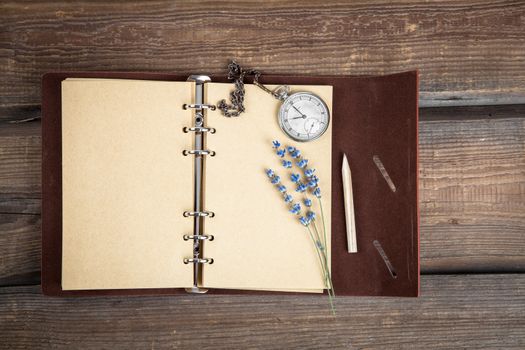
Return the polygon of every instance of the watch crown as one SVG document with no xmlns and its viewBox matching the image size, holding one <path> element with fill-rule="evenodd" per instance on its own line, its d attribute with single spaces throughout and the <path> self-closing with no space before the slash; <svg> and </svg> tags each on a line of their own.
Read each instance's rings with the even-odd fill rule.
<svg viewBox="0 0 525 350">
<path fill-rule="evenodd" d="M 282 101 L 286 99 L 287 98 L 290 91 L 290 87 L 286 85 L 285 85 L 277 87 L 273 92 L 273 95 L 278 99 Z"/>
</svg>

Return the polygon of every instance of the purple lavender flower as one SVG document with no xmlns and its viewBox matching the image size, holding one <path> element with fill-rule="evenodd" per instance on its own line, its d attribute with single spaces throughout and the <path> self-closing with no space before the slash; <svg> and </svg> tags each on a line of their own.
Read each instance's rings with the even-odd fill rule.
<svg viewBox="0 0 525 350">
<path fill-rule="evenodd" d="M 299 158 L 301 156 L 301 152 L 297 149 L 296 149 L 292 152 L 291 153 L 291 157 L 294 158 Z"/>
<path fill-rule="evenodd" d="M 282 156 L 283 158 L 286 152 L 285 149 L 278 149 L 276 152 L 277 155 L 282 158 Z"/>
<path fill-rule="evenodd" d="M 275 185 L 280 183 L 280 176 L 276 175 L 271 179 L 271 183 Z"/>
<path fill-rule="evenodd" d="M 307 166 L 308 162 L 308 160 L 304 158 L 303 158 L 298 162 L 296 163 L 298 167 L 303 168 L 305 168 Z"/>
<path fill-rule="evenodd" d="M 302 216 L 299 219 L 300 223 L 304 225 L 304 226 L 308 226 L 310 224 L 309 220 Z"/>
<path fill-rule="evenodd" d="M 272 169 L 268 169 L 267 168 L 266 173 L 269 178 L 272 178 L 275 174 L 273 170 Z"/>
<path fill-rule="evenodd" d="M 315 169 L 305 169 L 304 174 L 305 176 L 309 178 L 313 176 L 315 171 Z"/>
<path fill-rule="evenodd" d="M 293 198 L 290 194 L 285 194 L 284 199 L 285 203 L 289 203 L 292 202 Z"/>
<path fill-rule="evenodd" d="M 294 152 L 296 149 L 296 148 L 292 146 L 288 146 L 287 149 L 290 154 Z"/>
<path fill-rule="evenodd" d="M 282 163 L 283 167 L 287 168 L 291 168 L 292 166 L 292 162 L 287 160 L 282 160 Z"/>
<path fill-rule="evenodd" d="M 316 216 L 314 212 L 312 211 L 308 211 L 307 215 L 306 216 L 309 221 L 310 221 L 314 220 Z"/>
<path fill-rule="evenodd" d="M 273 143 L 273 148 L 277 149 L 278 148 L 282 145 L 281 144 L 278 140 L 275 140 L 271 143 Z"/>
<path fill-rule="evenodd" d="M 278 189 L 281 193 L 285 193 L 286 191 L 286 187 L 284 185 L 280 185 L 279 184 Z"/>
<path fill-rule="evenodd" d="M 307 187 L 311 188 L 315 188 L 317 185 L 317 183 L 313 181 L 309 181 L 306 185 L 307 185 Z"/>
<path fill-rule="evenodd" d="M 296 203 L 297 204 L 294 204 L 290 210 L 290 211 L 292 214 L 296 214 L 296 215 L 300 213 L 301 208 L 300 204 Z"/>
<path fill-rule="evenodd" d="M 294 183 L 298 183 L 300 180 L 301 176 L 298 174 L 291 174 L 291 181 Z"/>
<path fill-rule="evenodd" d="M 317 198 L 321 198 L 321 191 L 319 187 L 316 187 L 314 191 L 313 192 L 313 196 L 314 194 Z"/>
<path fill-rule="evenodd" d="M 308 187 L 304 184 L 300 182 L 298 182 L 298 187 L 297 185 L 296 191 L 301 193 L 305 192 Z"/>
<path fill-rule="evenodd" d="M 305 199 L 304 200 L 304 205 L 307 207 L 311 207 L 312 203 L 312 200 L 311 200 L 307 198 Z"/>
</svg>

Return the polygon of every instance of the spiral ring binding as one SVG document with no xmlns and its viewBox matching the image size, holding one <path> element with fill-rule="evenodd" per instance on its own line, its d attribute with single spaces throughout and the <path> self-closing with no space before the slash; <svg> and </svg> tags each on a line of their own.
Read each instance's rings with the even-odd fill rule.
<svg viewBox="0 0 525 350">
<path fill-rule="evenodd" d="M 210 211 L 184 211 L 183 216 L 186 217 L 192 216 L 195 217 L 195 216 L 200 217 L 208 217 L 213 218 L 215 215 L 215 213 Z"/>
<path fill-rule="evenodd" d="M 209 109 L 213 111 L 217 108 L 216 107 L 215 105 L 207 104 L 183 104 L 183 109 L 185 110 L 189 108 L 196 109 Z"/>
<path fill-rule="evenodd" d="M 203 240 L 207 240 L 212 241 L 214 240 L 214 236 L 212 235 L 184 235 L 183 238 L 186 241 L 193 239 Z"/>
<path fill-rule="evenodd" d="M 211 264 L 215 261 L 214 260 L 213 258 L 185 258 L 184 261 L 185 264 L 192 263 L 203 263 L 201 264 L 207 263 Z"/>
<path fill-rule="evenodd" d="M 213 157 L 216 153 L 215 151 L 207 150 L 183 150 L 183 155 L 186 156 L 190 154 L 194 154 L 199 156 L 202 155 L 209 155 Z"/>
<path fill-rule="evenodd" d="M 187 133 L 191 131 L 196 132 L 209 132 L 212 134 L 213 134 L 217 131 L 216 130 L 215 128 L 199 127 L 184 127 L 183 130 L 184 133 Z"/>
</svg>

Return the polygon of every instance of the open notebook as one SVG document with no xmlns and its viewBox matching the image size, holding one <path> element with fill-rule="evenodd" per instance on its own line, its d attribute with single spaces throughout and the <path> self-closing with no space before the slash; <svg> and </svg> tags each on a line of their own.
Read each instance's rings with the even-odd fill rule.
<svg viewBox="0 0 525 350">
<path fill-rule="evenodd" d="M 193 233 L 193 218 L 183 216 L 183 212 L 191 209 L 194 202 L 194 155 L 183 155 L 183 151 L 193 147 L 194 133 L 183 133 L 183 128 L 193 125 L 195 110 L 182 108 L 184 104 L 194 103 L 196 91 L 195 82 L 84 78 L 68 78 L 61 82 L 62 160 L 62 290 L 142 289 L 153 288 L 190 288 L 194 283 L 194 268 L 199 268 L 199 287 L 209 288 L 311 292 L 322 292 L 324 285 L 315 250 L 306 230 L 288 210 L 278 193 L 269 182 L 264 171 L 268 167 L 280 169 L 279 159 L 271 148 L 271 141 L 277 139 L 300 148 L 320 176 L 327 227 L 330 227 L 331 209 L 332 132 L 330 127 L 322 137 L 312 142 L 298 144 L 286 138 L 277 124 L 276 115 L 280 102 L 254 85 L 246 84 L 246 111 L 238 118 L 226 118 L 217 110 L 205 112 L 205 125 L 216 129 L 216 133 L 206 135 L 206 147 L 216 153 L 205 158 L 203 199 L 205 208 L 215 214 L 213 218 L 205 218 L 204 231 L 214 236 L 213 241 L 202 242 L 202 255 L 213 260 L 213 264 L 184 264 L 184 259 L 193 257 L 193 241 L 183 239 L 184 235 Z M 231 84 L 209 82 L 204 85 L 204 101 L 213 104 L 228 96 L 232 88 Z M 291 85 L 292 91 L 309 91 L 321 97 L 332 109 L 332 87 L 325 85 Z"/>
<path fill-rule="evenodd" d="M 215 111 L 206 110 L 206 125 L 216 129 L 216 133 L 208 133 L 202 147 L 216 152 L 215 157 L 205 156 L 202 209 L 216 214 L 213 218 L 205 217 L 200 229 L 216 239 L 204 242 L 200 253 L 203 258 L 214 258 L 213 264 L 184 264 L 183 259 L 194 257 L 193 242 L 183 238 L 195 231 L 194 218 L 182 216 L 183 211 L 194 210 L 196 162 L 194 155 L 182 156 L 182 150 L 197 148 L 197 133 L 182 131 L 195 123 L 194 112 L 182 109 L 182 104 L 199 102 L 214 104 L 227 97 L 233 86 L 226 76 L 212 76 L 204 85 L 204 93 L 197 94 L 199 83 L 187 81 L 188 74 L 132 72 L 56 72 L 44 74 L 42 81 L 42 288 L 44 294 L 54 296 L 187 294 L 186 288 L 200 279 L 199 285 L 208 288 L 207 294 L 258 294 L 300 292 L 321 292 L 323 287 L 313 248 L 301 226 L 297 224 L 262 171 L 268 167 L 283 170 L 270 147 L 273 138 L 292 145 L 278 127 L 275 111 L 280 102 L 246 82 L 246 113 L 229 120 Z M 300 149 L 320 174 L 324 209 L 329 209 L 331 272 L 336 295 L 418 296 L 419 290 L 418 134 L 418 72 L 411 71 L 383 76 L 329 76 L 265 75 L 260 81 L 266 85 L 292 85 L 292 89 L 311 91 L 323 97 L 331 111 L 331 129 L 315 142 L 300 144 Z M 352 174 L 358 253 L 348 254 L 341 170 L 343 154 L 347 155 Z"/>
</svg>

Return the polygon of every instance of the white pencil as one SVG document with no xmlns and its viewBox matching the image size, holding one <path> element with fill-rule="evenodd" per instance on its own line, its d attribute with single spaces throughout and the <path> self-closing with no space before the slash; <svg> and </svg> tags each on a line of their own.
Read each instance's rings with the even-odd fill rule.
<svg viewBox="0 0 525 350">
<path fill-rule="evenodd" d="M 345 214 L 347 235 L 348 253 L 356 253 L 357 251 L 356 231 L 355 224 L 354 206 L 351 173 L 350 168 L 346 154 L 344 154 L 342 168 L 342 177 L 344 196 Z"/>
</svg>

